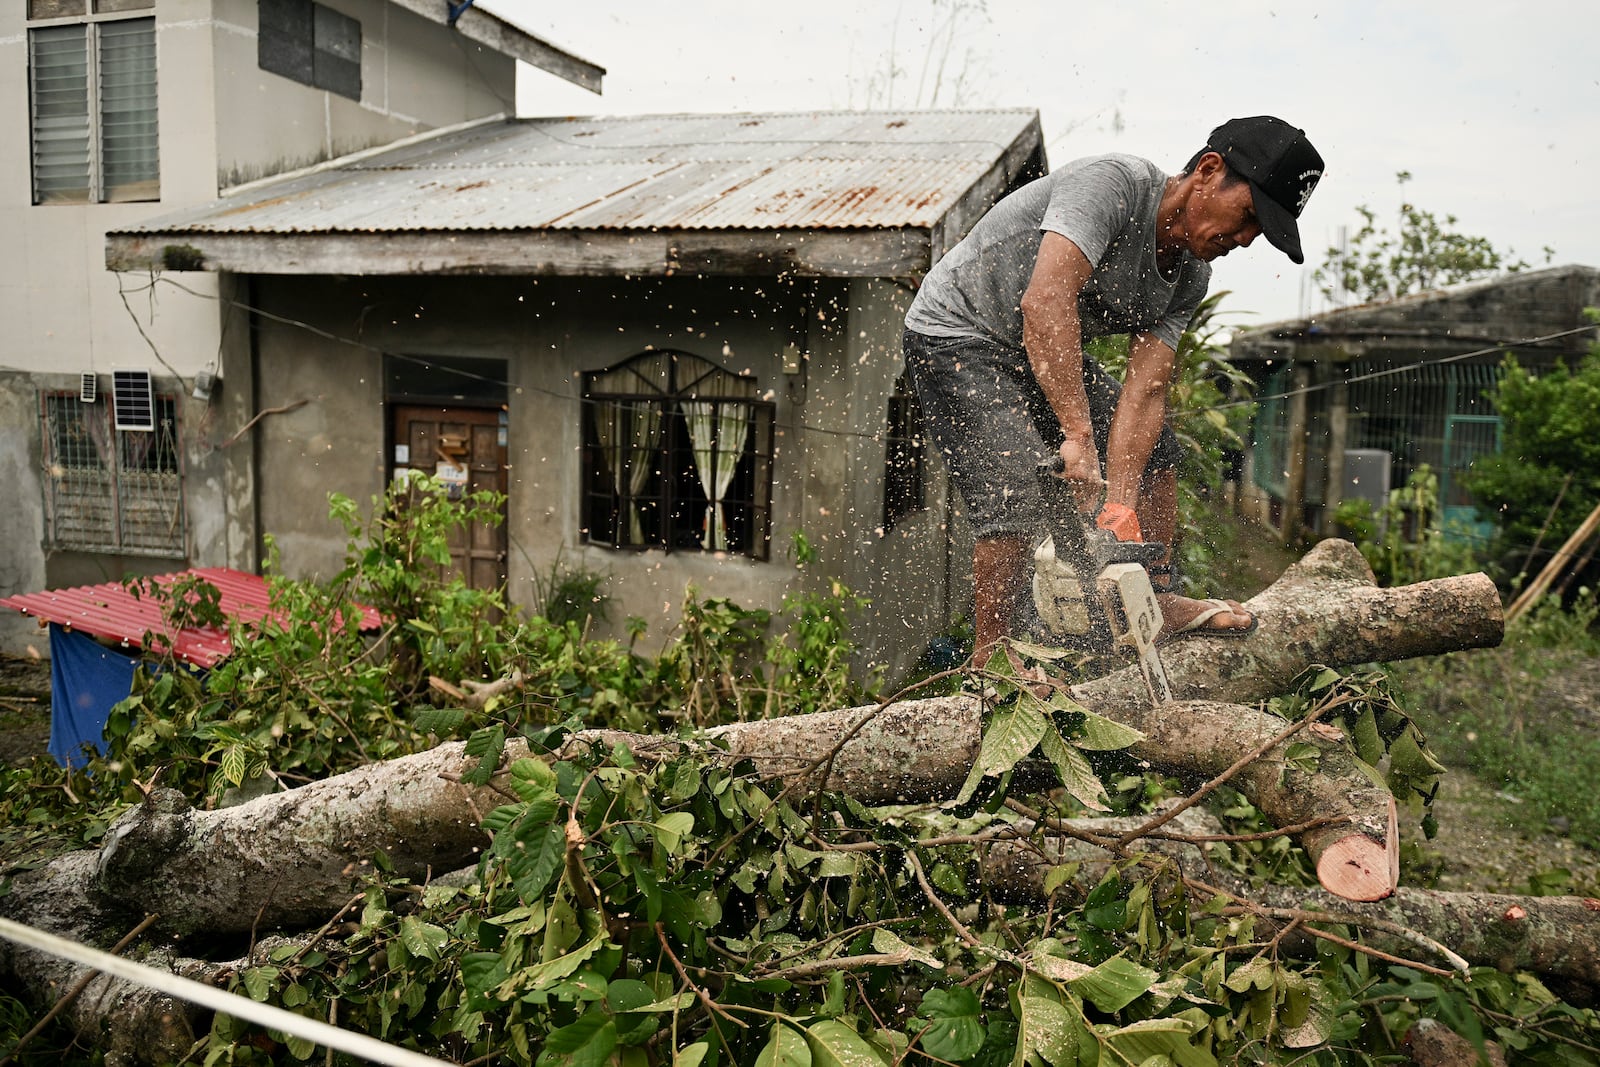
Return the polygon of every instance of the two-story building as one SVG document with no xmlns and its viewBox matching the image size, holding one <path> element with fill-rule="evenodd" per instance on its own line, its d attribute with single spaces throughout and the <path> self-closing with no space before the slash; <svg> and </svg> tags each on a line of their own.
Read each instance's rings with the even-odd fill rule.
<svg viewBox="0 0 1600 1067">
<path fill-rule="evenodd" d="M 215 400 L 228 330 L 250 328 L 218 299 L 235 291 L 229 279 L 203 274 L 175 278 L 106 270 L 105 232 L 179 209 L 205 205 L 240 184 L 446 126 L 513 111 L 519 60 L 598 92 L 604 71 L 478 7 L 412 0 L 22 0 L 0 6 L 0 141 L 14 147 L 0 156 L 0 227 L 8 253 L 0 263 L 0 482 L 10 490 L 0 517 L 0 591 L 11 593 L 254 557 L 229 539 L 256 536 L 232 526 Z M 8 614 L 0 619 L 0 644 L 13 651 L 36 642 L 31 623 Z M 193 291 L 176 300 L 172 280 Z"/>
</svg>

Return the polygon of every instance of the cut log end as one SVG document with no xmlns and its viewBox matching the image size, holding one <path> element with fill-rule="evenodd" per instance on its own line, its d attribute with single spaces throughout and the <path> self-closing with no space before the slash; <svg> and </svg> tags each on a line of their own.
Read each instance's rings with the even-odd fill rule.
<svg viewBox="0 0 1600 1067">
<path fill-rule="evenodd" d="M 1389 849 L 1384 845 L 1363 834 L 1352 834 L 1336 841 L 1327 847 L 1317 861 L 1317 875 L 1320 883 L 1327 891 L 1348 900 L 1366 902 L 1382 900 L 1392 895 L 1398 886 Z"/>
</svg>

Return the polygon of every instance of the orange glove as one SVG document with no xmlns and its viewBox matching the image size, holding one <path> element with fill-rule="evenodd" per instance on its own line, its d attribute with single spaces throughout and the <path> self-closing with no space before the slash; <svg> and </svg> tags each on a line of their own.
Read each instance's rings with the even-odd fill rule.
<svg viewBox="0 0 1600 1067">
<path fill-rule="evenodd" d="M 1143 542 L 1142 534 L 1135 511 L 1121 504 L 1106 502 L 1096 517 L 1096 526 L 1110 532 L 1118 541 L 1131 542 Z"/>
</svg>

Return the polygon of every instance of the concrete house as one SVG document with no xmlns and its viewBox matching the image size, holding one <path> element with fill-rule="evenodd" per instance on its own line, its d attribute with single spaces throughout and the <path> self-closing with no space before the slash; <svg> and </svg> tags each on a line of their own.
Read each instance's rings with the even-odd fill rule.
<svg viewBox="0 0 1600 1067">
<path fill-rule="evenodd" d="M 229 331 L 247 321 L 228 312 L 237 288 L 224 276 L 107 272 L 104 233 L 159 215 L 214 202 L 220 192 L 273 174 L 450 125 L 512 111 L 519 60 L 598 92 L 603 70 L 483 10 L 420 0 L 22 0 L 0 6 L 0 140 L 13 147 L 0 158 L 0 223 L 8 250 L 0 269 L 0 481 L 11 490 L 0 518 L 0 595 L 241 560 L 254 566 L 255 543 L 241 544 L 225 438 L 235 431 L 217 403 L 240 367 L 228 362 Z M 39 643 L 31 621 L 6 613 L 0 620 L 0 644 L 13 653 Z"/>
<path fill-rule="evenodd" d="M 1437 474 L 1445 531 L 1469 540 L 1484 534 L 1461 478 L 1477 456 L 1498 451 L 1500 419 L 1487 396 L 1499 380 L 1503 356 L 1513 353 L 1524 367 L 1535 369 L 1579 361 L 1596 339 L 1584 310 L 1600 305 L 1600 269 L 1563 265 L 1267 325 L 1235 335 L 1230 359 L 1253 372 L 1261 399 L 1251 452 L 1244 465 L 1241 495 L 1245 508 L 1288 540 L 1334 533 L 1333 515 L 1342 499 L 1360 496 L 1378 505 L 1425 463 Z"/>
<path fill-rule="evenodd" d="M 613 629 L 640 616 L 658 641 L 675 625 L 686 590 L 771 610 L 802 583 L 839 579 L 874 602 L 857 627 L 866 658 L 896 670 L 909 664 L 959 607 L 969 555 L 954 543 L 954 500 L 917 433 L 915 407 L 900 385 L 900 322 L 917 280 L 1002 195 L 1046 169 L 1035 111 L 695 115 L 472 121 L 251 184 L 207 204 L 112 228 L 104 261 L 124 278 L 215 282 L 220 384 L 204 410 L 217 505 L 204 547 L 219 563 L 252 571 L 270 533 L 291 575 L 331 574 L 343 556 L 344 534 L 326 515 L 331 489 L 363 501 L 413 470 L 507 495 L 504 526 L 471 531 L 458 547 L 458 568 L 477 585 L 506 584 L 513 604 L 535 608 L 539 581 L 560 564 L 605 574 Z M 798 532 L 817 549 L 818 565 L 801 576 L 790 556 Z M 161 307 L 195 300 L 181 289 L 157 288 Z"/>
</svg>

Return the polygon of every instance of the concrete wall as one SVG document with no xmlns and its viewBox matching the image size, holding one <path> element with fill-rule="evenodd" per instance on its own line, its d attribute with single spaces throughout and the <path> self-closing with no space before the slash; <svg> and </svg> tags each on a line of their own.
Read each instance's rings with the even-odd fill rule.
<svg viewBox="0 0 1600 1067">
<path fill-rule="evenodd" d="M 7 234 L 15 253 L 0 259 L 0 321 L 8 325 L 0 349 L 0 367 L 69 373 L 139 367 L 187 376 L 210 365 L 218 344 L 214 278 L 185 276 L 184 283 L 202 296 L 181 295 L 167 286 L 152 291 L 150 277 L 113 275 L 104 269 L 104 232 L 180 208 L 207 202 L 215 196 L 215 112 L 212 106 L 210 0 L 160 0 L 156 8 L 161 200 L 141 203 L 32 205 L 27 38 L 24 3 L 0 5 L 0 141 L 15 148 L 0 155 L 0 232 Z"/>
<path fill-rule="evenodd" d="M 342 337 L 360 337 L 364 348 L 339 344 L 294 327 L 261 321 L 253 385 L 257 410 L 310 401 L 293 412 L 268 417 L 254 434 L 260 529 L 276 538 L 288 574 L 331 575 L 343 562 L 344 534 L 327 518 L 326 493 L 335 489 L 364 502 L 385 483 L 386 414 L 382 403 L 381 352 L 505 359 L 508 382 L 509 583 L 513 602 L 531 607 L 536 583 L 556 562 L 605 574 L 612 631 L 620 634 L 629 615 L 647 620 L 651 649 L 673 631 L 687 587 L 754 608 L 778 609 L 785 591 L 835 576 L 875 602 L 857 626 L 867 659 L 903 670 L 947 622 L 946 500 L 942 481 L 929 488 L 929 507 L 888 533 L 881 529 L 886 398 L 899 368 L 899 327 L 908 293 L 887 283 L 837 282 L 789 286 L 770 279 L 455 279 L 257 278 L 251 283 L 259 306 Z M 579 402 L 583 372 L 614 365 L 650 347 L 682 349 L 756 378 L 777 409 L 771 559 L 689 551 L 618 551 L 582 543 L 579 527 Z M 789 554 L 795 531 L 802 529 L 820 553 L 815 575 L 799 576 Z M 792 339 L 808 353 L 800 373 L 784 373 L 783 351 Z"/>
<path fill-rule="evenodd" d="M 216 177 L 222 188 L 389 142 L 428 129 L 499 113 L 514 114 L 515 62 L 384 0 L 318 0 L 362 23 L 362 97 L 359 102 L 259 69 L 257 48 L 258 0 L 215 0 L 213 95 L 221 116 L 248 117 L 248 121 L 226 121 L 217 128 Z"/>
</svg>

